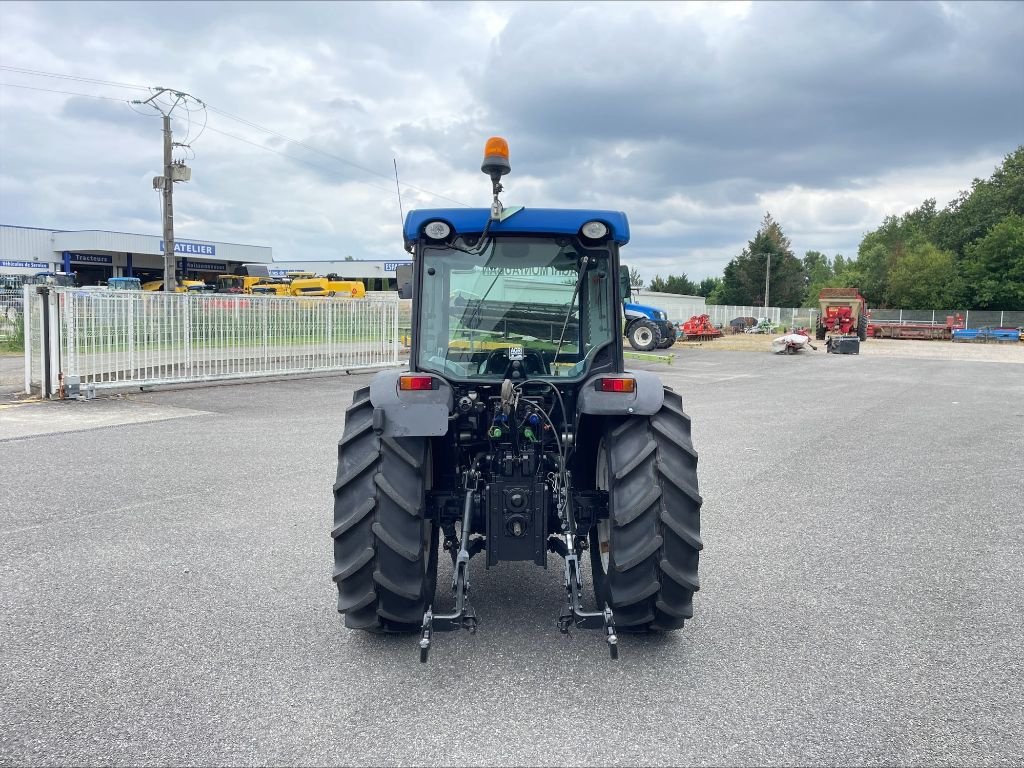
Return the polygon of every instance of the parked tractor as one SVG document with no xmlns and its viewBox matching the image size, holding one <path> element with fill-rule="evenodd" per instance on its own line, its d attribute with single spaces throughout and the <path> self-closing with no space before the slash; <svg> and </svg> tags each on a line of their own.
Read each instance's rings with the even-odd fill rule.
<svg viewBox="0 0 1024 768">
<path fill-rule="evenodd" d="M 470 565 L 479 555 L 487 569 L 522 560 L 547 568 L 549 552 L 561 556 L 565 602 L 557 624 L 564 634 L 574 627 L 600 630 L 613 659 L 618 657 L 618 631 L 662 632 L 680 629 L 692 614 L 701 544 L 697 460 L 680 394 L 663 385 L 652 371 L 625 369 L 621 331 L 629 278 L 618 252 L 629 241 L 629 223 L 622 211 L 504 208 L 501 178 L 510 171 L 508 144 L 494 137 L 487 141 L 482 169 L 493 185 L 491 208 L 412 210 L 404 221 L 405 248 L 414 255 L 411 279 L 399 281 L 402 298 L 413 299 L 409 369 L 380 372 L 354 395 L 339 443 L 332 529 L 337 606 L 347 627 L 374 633 L 419 632 L 420 661 L 426 662 L 437 632 L 477 629 L 478 614 L 469 599 Z M 452 563 L 453 611 L 435 611 L 439 542 Z M 590 577 L 594 601 L 584 596 L 584 580 Z M 589 554 L 590 574 L 580 566 Z"/>
<path fill-rule="evenodd" d="M 826 341 L 826 351 L 845 354 L 859 354 L 859 343 L 867 339 L 868 315 L 866 301 L 856 288 L 825 288 L 819 293 L 820 316 L 817 324 L 816 339 Z"/>
<path fill-rule="evenodd" d="M 677 330 L 674 324 L 669 321 L 667 312 L 658 308 L 630 302 L 632 287 L 627 283 L 623 288 L 625 322 L 623 332 L 633 349 L 639 351 L 649 351 L 656 348 L 663 349 L 673 346 L 677 339 Z"/>
</svg>

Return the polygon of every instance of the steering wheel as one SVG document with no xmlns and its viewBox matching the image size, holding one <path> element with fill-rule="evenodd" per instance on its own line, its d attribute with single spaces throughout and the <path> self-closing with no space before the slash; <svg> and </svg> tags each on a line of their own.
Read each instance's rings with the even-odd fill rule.
<svg viewBox="0 0 1024 768">
<path fill-rule="evenodd" d="M 509 356 L 509 350 L 505 348 L 499 348 L 491 351 L 480 367 L 480 373 L 501 375 L 506 378 L 521 378 L 512 376 L 513 372 L 519 371 L 521 376 L 542 375 L 549 375 L 550 373 L 547 363 L 541 353 L 535 350 L 526 350 L 522 360 L 511 360 Z"/>
</svg>

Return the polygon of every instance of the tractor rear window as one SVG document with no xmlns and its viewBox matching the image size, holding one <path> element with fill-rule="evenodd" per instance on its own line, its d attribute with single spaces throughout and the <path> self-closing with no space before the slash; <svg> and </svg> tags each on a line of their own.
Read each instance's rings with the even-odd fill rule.
<svg viewBox="0 0 1024 768">
<path fill-rule="evenodd" d="M 453 247 L 427 245 L 423 246 L 423 286 L 418 308 L 420 317 L 419 367 L 459 378 L 505 378 L 516 368 L 529 376 L 580 377 L 597 349 L 616 339 L 618 316 L 612 306 L 608 250 L 584 248 L 574 241 L 521 237 L 493 238 L 479 253 L 458 240 Z M 586 273 L 574 298 L 583 256 L 587 256 Z"/>
</svg>

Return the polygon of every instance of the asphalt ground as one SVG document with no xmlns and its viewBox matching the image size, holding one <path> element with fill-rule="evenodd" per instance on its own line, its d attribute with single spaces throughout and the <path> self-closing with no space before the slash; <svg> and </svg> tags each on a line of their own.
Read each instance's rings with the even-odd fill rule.
<svg viewBox="0 0 1024 768">
<path fill-rule="evenodd" d="M 704 543 L 694 620 L 681 631 L 663 636 L 622 636 L 620 661 L 611 662 L 598 632 L 577 631 L 568 639 L 555 629 L 563 595 L 559 558 L 546 571 L 532 565 L 471 563 L 472 597 L 482 622 L 477 634 L 437 634 L 429 665 L 419 664 L 415 637 L 375 637 L 344 629 L 335 611 L 330 531 L 337 440 L 351 392 L 370 378 L 357 375 L 165 391 L 77 402 L 0 406 L 0 765 L 1020 765 L 1024 747 L 1024 473 L 1024 368 L 1008 364 L 801 353 L 787 356 L 692 349 L 679 351 L 672 367 L 641 362 L 683 393 L 700 456 Z M 447 607 L 450 564 L 442 560 L 438 605 Z"/>
</svg>

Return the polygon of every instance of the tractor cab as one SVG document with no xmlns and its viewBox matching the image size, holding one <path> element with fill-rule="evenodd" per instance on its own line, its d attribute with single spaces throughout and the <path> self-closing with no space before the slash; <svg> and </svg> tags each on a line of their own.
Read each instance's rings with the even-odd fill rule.
<svg viewBox="0 0 1024 768">
<path fill-rule="evenodd" d="M 629 240 L 628 222 L 621 212 L 588 210 L 515 209 L 494 220 L 489 209 L 448 209 L 410 212 L 405 225 L 406 246 L 414 253 L 413 297 L 414 325 L 411 363 L 417 371 L 428 371 L 459 380 L 494 381 L 542 378 L 577 380 L 589 372 L 622 370 L 618 272 L 618 248 Z"/>
<path fill-rule="evenodd" d="M 127 290 L 142 291 L 142 286 L 140 278 L 134 277 L 112 277 L 107 280 L 107 288 L 114 290 Z"/>
<path fill-rule="evenodd" d="M 591 373 L 623 371 L 621 340 L 622 302 L 628 291 L 628 270 L 619 266 L 619 248 L 629 242 L 629 225 L 624 213 L 616 211 L 504 207 L 500 200 L 501 178 L 510 171 L 508 145 L 496 136 L 487 142 L 482 171 L 492 179 L 493 197 L 491 208 L 412 210 L 404 222 L 405 249 L 413 254 L 413 275 L 408 283 L 399 278 L 401 294 L 413 300 L 413 340 L 410 363 L 412 371 L 430 372 L 459 381 L 519 382 L 528 379 L 576 381 Z"/>
</svg>

